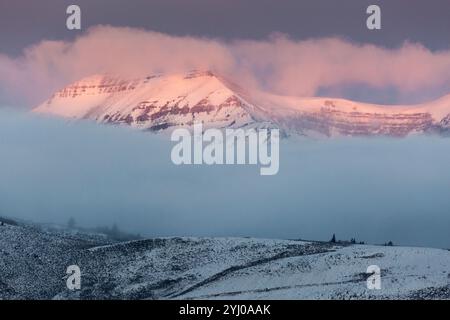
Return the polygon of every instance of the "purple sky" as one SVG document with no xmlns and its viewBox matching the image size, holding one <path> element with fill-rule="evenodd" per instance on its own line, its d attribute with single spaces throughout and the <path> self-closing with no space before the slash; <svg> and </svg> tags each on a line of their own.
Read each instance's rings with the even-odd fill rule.
<svg viewBox="0 0 450 320">
<path fill-rule="evenodd" d="M 175 35 L 190 35 L 227 38 L 248 38 L 257 39 L 262 38 L 275 31 L 285 33 L 296 39 L 330 36 L 341 36 L 356 42 L 371 43 L 390 47 L 399 45 L 406 40 L 422 43 L 431 50 L 450 48 L 450 1 L 446 0 L 338 0 L 184 0 L 132 0 L 128 1 L 116 0 L 41 0 L 37 1 L 21 0 L 0 0 L 0 53 L 17 54 L 25 47 L 44 38 L 57 40 L 73 38 L 78 32 L 70 32 L 65 29 L 65 8 L 70 4 L 77 4 L 81 6 L 83 15 L 83 25 L 85 29 L 92 25 L 107 24 L 122 26 L 140 27 Z M 382 30 L 374 32 L 368 31 L 365 26 L 365 10 L 369 4 L 380 4 L 382 11 Z"/>
</svg>

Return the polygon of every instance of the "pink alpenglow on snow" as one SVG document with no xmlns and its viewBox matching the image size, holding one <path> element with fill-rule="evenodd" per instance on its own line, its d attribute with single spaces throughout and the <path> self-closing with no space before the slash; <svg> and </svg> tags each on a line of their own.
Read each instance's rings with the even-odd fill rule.
<svg viewBox="0 0 450 320">
<path fill-rule="evenodd" d="M 206 128 L 279 128 L 282 132 L 282 136 L 301 135 L 318 137 L 386 135 L 403 137 L 411 134 L 428 133 L 446 133 L 450 127 L 450 95 L 432 102 L 411 106 L 405 105 L 389 106 L 377 105 L 332 98 L 307 98 L 277 95 L 259 90 L 239 87 L 227 78 L 220 76 L 214 72 L 194 72 L 170 74 L 155 74 L 140 78 L 125 79 L 120 77 L 96 75 L 76 82 L 55 93 L 52 97 L 37 107 L 32 111 L 75 119 L 89 119 L 101 123 L 127 125 L 143 130 L 160 131 L 182 127 L 191 128 L 195 122 L 200 123 Z"/>
</svg>

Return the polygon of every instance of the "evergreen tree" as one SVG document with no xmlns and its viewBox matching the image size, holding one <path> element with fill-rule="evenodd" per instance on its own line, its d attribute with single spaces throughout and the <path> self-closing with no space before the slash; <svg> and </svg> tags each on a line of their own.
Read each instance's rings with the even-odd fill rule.
<svg viewBox="0 0 450 320">
<path fill-rule="evenodd" d="M 332 239 L 329 241 L 332 243 L 336 243 L 336 238 L 335 234 L 333 234 Z"/>
</svg>

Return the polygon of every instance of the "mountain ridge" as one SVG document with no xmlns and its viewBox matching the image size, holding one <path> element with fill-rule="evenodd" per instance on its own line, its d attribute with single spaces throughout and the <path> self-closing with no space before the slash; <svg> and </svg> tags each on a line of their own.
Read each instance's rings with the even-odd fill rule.
<svg viewBox="0 0 450 320">
<path fill-rule="evenodd" d="M 34 109 L 33 112 L 50 114 L 75 119 L 89 119 L 100 123 L 123 124 L 145 130 L 159 131 L 177 127 L 190 127 L 196 122 L 202 122 L 204 127 L 225 128 L 237 128 L 253 126 L 276 127 L 289 134 L 332 137 L 337 136 L 363 136 L 384 135 L 401 137 L 418 133 L 446 133 L 450 128 L 450 95 L 428 103 L 413 105 L 379 105 L 334 98 L 318 97 L 309 98 L 282 96 L 256 90 L 248 91 L 240 87 L 229 80 L 210 71 L 193 71 L 185 74 L 156 74 L 141 78 L 126 80 L 116 76 L 96 75 L 78 81 L 58 91 L 49 99 Z"/>
</svg>

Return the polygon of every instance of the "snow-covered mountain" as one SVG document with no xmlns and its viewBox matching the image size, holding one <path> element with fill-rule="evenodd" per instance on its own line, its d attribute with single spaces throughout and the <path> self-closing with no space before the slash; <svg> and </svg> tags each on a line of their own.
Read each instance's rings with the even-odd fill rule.
<svg viewBox="0 0 450 320">
<path fill-rule="evenodd" d="M 158 131 L 181 126 L 190 127 L 195 122 L 202 121 L 205 127 L 230 128 L 253 126 L 278 127 L 289 134 L 328 136 L 389 135 L 394 136 L 405 136 L 413 133 L 436 132 L 441 133 L 450 130 L 450 95 L 433 102 L 411 106 L 384 106 L 331 98 L 305 98 L 281 96 L 253 90 L 249 91 L 242 89 L 228 80 L 209 72 L 194 71 L 186 74 L 160 75 L 152 75 L 141 79 L 125 80 L 117 77 L 101 75 L 92 76 L 77 82 L 57 92 L 49 99 L 33 110 L 34 112 L 51 114 L 74 119 L 90 119 L 102 123 L 123 124 L 146 130 Z"/>
<path fill-rule="evenodd" d="M 185 75 L 171 75 L 167 76 L 157 75 L 149 76 L 143 79 L 131 80 L 126 81 L 119 78 L 104 76 L 93 76 L 75 83 L 54 94 L 50 99 L 33 111 L 47 113 L 70 118 L 83 119 L 92 119 L 101 123 L 127 124 L 138 128 L 157 131 L 176 126 L 190 126 L 198 120 L 208 126 L 221 128 L 230 127 L 239 127 L 251 124 L 255 122 L 248 105 L 234 92 L 227 87 L 220 79 L 209 72 L 193 72 Z"/>
</svg>

